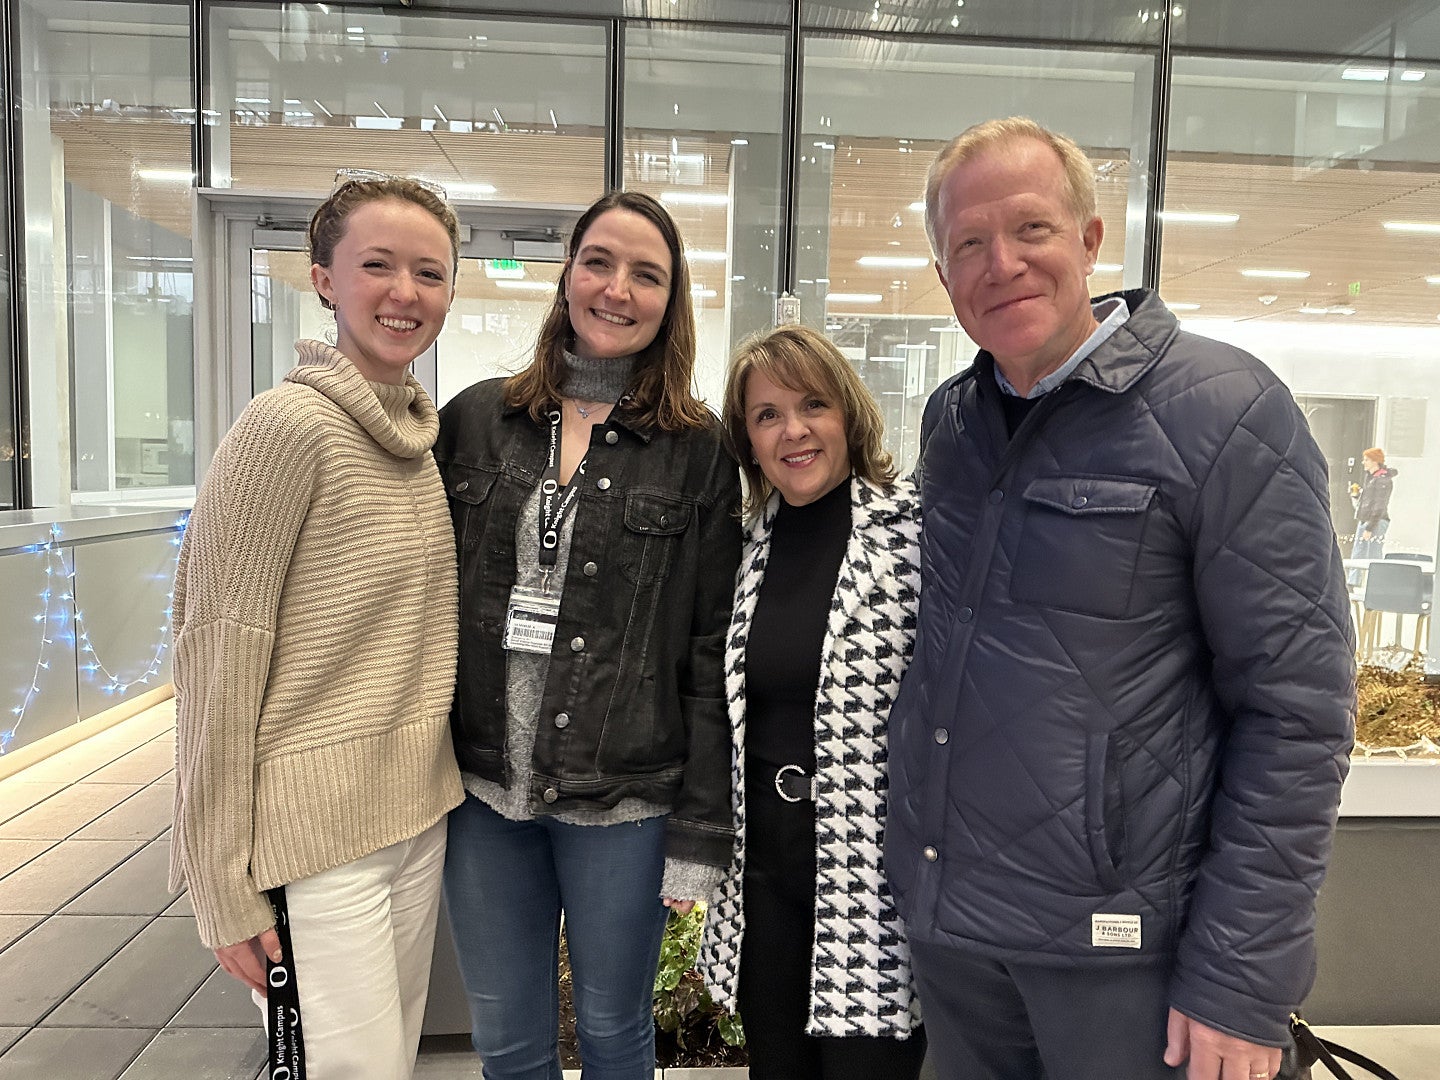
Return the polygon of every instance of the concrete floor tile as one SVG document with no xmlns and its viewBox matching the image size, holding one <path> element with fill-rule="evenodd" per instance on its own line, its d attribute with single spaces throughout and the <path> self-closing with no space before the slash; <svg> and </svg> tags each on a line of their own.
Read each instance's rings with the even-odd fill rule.
<svg viewBox="0 0 1440 1080">
<path fill-rule="evenodd" d="M 144 917 L 100 916 L 54 916 L 35 928 L 0 954 L 0 1026 L 32 1026 L 121 949 L 145 925 Z"/>
<path fill-rule="evenodd" d="M 43 1020 L 44 1026 L 97 1027 L 164 1027 L 217 966 L 213 953 L 202 945 L 192 926 L 179 919 L 156 919 L 142 930 Z"/>
<path fill-rule="evenodd" d="M 162 1031 L 123 1075 L 121 1080 L 173 1080 L 182 1076 L 186 1080 L 254 1080 L 265 1061 L 265 1044 L 263 1032 L 232 1029 L 183 1029 Z"/>
<path fill-rule="evenodd" d="M 262 1022 L 261 1012 L 252 999 L 250 990 L 218 967 L 168 1025 L 169 1029 L 182 1028 L 259 1028 Z"/>
<path fill-rule="evenodd" d="M 0 1028 L 0 1054 L 7 1050 L 21 1037 L 26 1033 L 27 1029 L 15 1027 L 10 1027 L 6 1028 Z"/>
<path fill-rule="evenodd" d="M 1330 1039 L 1369 1057 L 1389 1069 L 1399 1077 L 1420 1079 L 1435 1076 L 1440 1058 L 1440 1026 L 1315 1026 L 1315 1032 L 1323 1038 Z M 1329 1075 L 1317 1066 L 1317 1077 Z M 1351 1071 L 1366 1077 L 1357 1068 Z"/>
<path fill-rule="evenodd" d="M 31 780 L 27 771 L 0 781 L 0 822 L 7 821 L 44 801 L 68 786 L 69 780 Z"/>
<path fill-rule="evenodd" d="M 87 776 L 86 782 L 150 784 L 173 769 L 175 761 L 174 740 L 156 739 L 143 745 Z"/>
<path fill-rule="evenodd" d="M 15 776 L 19 779 L 30 781 L 57 780 L 76 782 L 124 755 L 149 739 L 141 733 L 132 734 L 123 730 L 121 725 L 93 735 L 30 766 Z"/>
<path fill-rule="evenodd" d="M 65 839 L 142 790 L 139 784 L 91 784 L 77 783 L 70 786 L 35 806 L 0 825 L 0 839 Z"/>
<path fill-rule="evenodd" d="M 139 840 L 70 840 L 53 846 L 0 881 L 0 912 L 19 914 L 34 913 L 44 915 L 59 911 L 65 904 L 97 881 L 143 846 Z"/>
<path fill-rule="evenodd" d="M 155 783 L 144 788 L 127 800 L 95 819 L 75 833 L 75 838 L 83 840 L 116 839 L 153 840 L 171 826 L 173 814 L 174 798 L 174 784 Z"/>
<path fill-rule="evenodd" d="M 19 915 L 5 914 L 0 916 L 0 951 L 7 948 L 42 920 L 44 916 L 36 914 L 29 914 Z"/>
<path fill-rule="evenodd" d="M 168 841 L 154 841 L 144 847 L 70 902 L 63 910 L 66 914 L 158 915 L 171 905 L 175 898 L 168 888 L 170 846 Z"/>
<path fill-rule="evenodd" d="M 48 840 L 0 840 L 0 879 L 29 862 L 59 841 Z"/>
<path fill-rule="evenodd" d="M 193 905 L 188 891 L 177 896 L 171 905 L 164 910 L 163 915 L 167 917 L 187 917 L 193 919 L 194 913 Z"/>
<path fill-rule="evenodd" d="M 155 1032 L 146 1030 L 46 1029 L 33 1029 L 0 1057 L 0 1080 L 116 1080 L 155 1036 Z"/>
<path fill-rule="evenodd" d="M 423 1038 L 413 1076 L 415 1080 L 479 1080 L 483 1076 L 480 1058 L 469 1045 L 468 1037 L 454 1037 L 445 1036 Z"/>
</svg>

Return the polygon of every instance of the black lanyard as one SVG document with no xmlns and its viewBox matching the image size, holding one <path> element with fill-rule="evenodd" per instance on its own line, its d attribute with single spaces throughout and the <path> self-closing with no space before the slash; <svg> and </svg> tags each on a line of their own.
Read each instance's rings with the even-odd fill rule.
<svg viewBox="0 0 1440 1080">
<path fill-rule="evenodd" d="M 578 478 L 584 476 L 586 459 L 581 460 L 569 484 L 562 489 L 559 483 L 562 415 L 559 409 L 549 411 L 551 426 L 548 455 L 541 486 L 542 499 L 538 521 L 539 537 L 538 561 L 542 574 L 547 579 L 557 564 L 559 536 L 565 520 L 573 510 L 579 491 Z"/>
<path fill-rule="evenodd" d="M 268 1077 L 272 1080 L 303 1080 L 309 1074 L 306 1068 L 295 961 L 289 928 L 288 911 L 283 886 L 269 890 L 267 894 L 276 915 L 276 931 L 281 944 L 282 960 L 279 964 L 267 959 L 267 992 L 266 1004 L 268 1035 Z"/>
</svg>

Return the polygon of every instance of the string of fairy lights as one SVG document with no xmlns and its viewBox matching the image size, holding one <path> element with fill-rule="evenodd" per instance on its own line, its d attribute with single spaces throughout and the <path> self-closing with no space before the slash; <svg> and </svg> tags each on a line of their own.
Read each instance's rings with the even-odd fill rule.
<svg viewBox="0 0 1440 1080">
<path fill-rule="evenodd" d="M 78 676 L 93 683 L 106 696 L 122 697 L 135 686 L 149 683 L 160 674 L 171 640 L 174 558 L 155 576 L 168 582 L 163 622 L 157 626 L 153 650 L 139 673 L 112 670 L 101 656 L 86 624 L 86 616 L 77 598 L 74 551 L 63 539 L 61 523 L 54 523 L 46 540 L 17 550 L 16 555 L 33 555 L 42 565 L 45 584 L 36 597 L 43 606 L 31 617 L 38 626 L 35 663 L 28 680 L 20 687 L 0 735 L 0 755 L 7 751 L 15 740 L 28 713 L 43 692 L 44 673 L 73 646 Z M 170 543 L 178 553 L 189 512 L 178 517 Z"/>
</svg>

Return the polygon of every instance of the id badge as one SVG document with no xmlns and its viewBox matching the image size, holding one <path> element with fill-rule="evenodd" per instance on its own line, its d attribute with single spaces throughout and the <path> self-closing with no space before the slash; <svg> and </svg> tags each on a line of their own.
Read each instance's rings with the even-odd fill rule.
<svg viewBox="0 0 1440 1080">
<path fill-rule="evenodd" d="M 558 623 L 560 598 L 548 596 L 538 589 L 516 586 L 511 589 L 503 639 L 503 648 L 507 650 L 549 655 Z"/>
</svg>

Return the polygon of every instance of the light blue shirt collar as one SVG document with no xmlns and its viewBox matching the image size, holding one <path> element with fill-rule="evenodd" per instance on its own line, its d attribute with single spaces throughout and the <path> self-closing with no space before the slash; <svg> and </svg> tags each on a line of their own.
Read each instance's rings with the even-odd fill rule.
<svg viewBox="0 0 1440 1080">
<path fill-rule="evenodd" d="M 1052 391 L 1067 379 L 1081 361 L 1091 354 L 1128 320 L 1130 312 L 1124 297 L 1113 297 L 1092 304 L 1092 313 L 1099 323 L 1096 329 L 1063 365 L 1037 382 L 1028 395 L 1020 394 L 996 365 L 994 369 L 996 381 L 1002 392 L 1011 396 L 1033 399 L 1038 398 Z M 1108 304 L 1109 312 L 1101 313 Z"/>
</svg>

